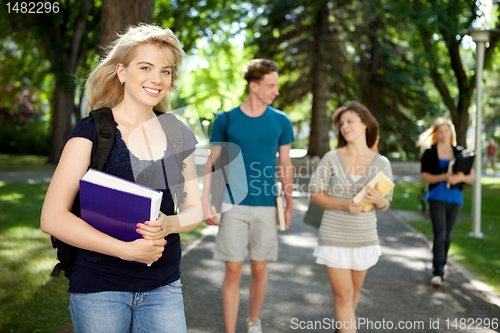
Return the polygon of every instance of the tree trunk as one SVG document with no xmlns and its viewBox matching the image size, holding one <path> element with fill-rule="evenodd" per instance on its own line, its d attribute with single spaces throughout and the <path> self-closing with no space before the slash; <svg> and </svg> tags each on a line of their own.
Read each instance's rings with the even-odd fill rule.
<svg viewBox="0 0 500 333">
<path fill-rule="evenodd" d="M 64 30 L 57 26 L 53 26 L 42 33 L 42 43 L 48 51 L 48 57 L 52 66 L 56 82 L 51 112 L 51 122 L 52 130 L 51 145 L 49 153 L 49 163 L 57 164 L 61 155 L 66 140 L 71 130 L 71 117 L 75 110 L 75 105 L 74 101 L 75 93 L 75 84 L 73 78 L 79 63 L 82 58 L 81 47 L 87 25 L 88 16 L 91 4 L 89 0 L 80 1 L 80 16 L 74 23 L 74 27 L 72 37 L 68 39 L 64 36 Z M 66 21 L 64 25 L 69 24 Z"/>
<path fill-rule="evenodd" d="M 469 118 L 468 109 L 470 105 L 465 105 L 460 108 L 455 110 L 457 112 L 451 112 L 452 116 L 452 121 L 455 127 L 456 134 L 457 144 L 466 148 L 468 147 L 466 142 L 467 136 L 467 132 L 469 125 Z"/>
<path fill-rule="evenodd" d="M 102 47 L 101 56 L 104 56 L 104 47 L 106 47 L 115 40 L 116 33 L 122 33 L 128 26 L 140 23 L 151 23 L 154 4 L 154 0 L 103 0 L 101 8 L 101 37 L 100 44 Z"/>
<path fill-rule="evenodd" d="M 49 163 L 56 164 L 58 162 L 64 147 L 65 142 L 71 131 L 71 116 L 74 112 L 75 107 L 74 100 L 74 89 L 68 89 L 67 85 L 56 78 L 56 85 L 54 93 L 54 97 L 53 110 L 51 120 L 52 131 L 51 142 L 51 148 L 49 154 Z"/>
<path fill-rule="evenodd" d="M 54 164 L 58 162 L 66 140 L 71 130 L 71 117 L 75 112 L 75 86 L 72 78 L 81 59 L 81 47 L 88 16 L 90 1 L 86 0 L 81 4 L 82 17 L 77 23 L 73 37 L 69 43 L 70 47 L 62 52 L 55 52 L 52 43 L 57 42 L 62 43 L 61 37 L 58 38 L 47 34 L 43 36 L 47 49 L 52 50 L 51 61 L 55 69 L 56 83 L 51 120 L 52 129 L 51 148 L 49 155 L 49 162 Z M 101 45 L 107 46 L 114 38 L 116 33 L 122 31 L 125 27 L 142 22 L 152 23 L 153 0 L 104 0 L 101 9 Z"/>
<path fill-rule="evenodd" d="M 327 56 L 325 48 L 325 41 L 328 31 L 328 12 L 327 1 L 323 1 L 317 14 L 315 37 L 315 51 L 312 58 L 313 64 L 311 69 L 312 81 L 312 89 L 313 99 L 312 103 L 311 126 L 309 139 L 308 156 L 312 157 L 317 156 L 321 157 L 330 150 L 329 143 L 329 133 L 330 121 L 327 114 L 328 88 L 327 75 Z"/>
</svg>

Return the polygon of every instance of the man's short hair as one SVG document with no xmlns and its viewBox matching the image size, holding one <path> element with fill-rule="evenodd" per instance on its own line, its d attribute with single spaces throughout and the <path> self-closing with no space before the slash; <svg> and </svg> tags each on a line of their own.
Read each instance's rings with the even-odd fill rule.
<svg viewBox="0 0 500 333">
<path fill-rule="evenodd" d="M 243 72 L 243 75 L 247 82 L 247 83 L 254 82 L 259 83 L 265 75 L 273 72 L 277 72 L 278 68 L 275 62 L 271 60 L 265 59 L 251 59 L 248 63 Z"/>
</svg>

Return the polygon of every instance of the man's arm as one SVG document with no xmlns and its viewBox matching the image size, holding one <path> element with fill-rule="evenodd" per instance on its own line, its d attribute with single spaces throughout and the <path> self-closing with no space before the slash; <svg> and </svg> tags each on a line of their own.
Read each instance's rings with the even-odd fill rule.
<svg viewBox="0 0 500 333">
<path fill-rule="evenodd" d="M 284 194 L 286 205 L 285 216 L 287 229 L 290 226 L 292 217 L 293 205 L 293 200 L 292 196 L 293 188 L 293 169 L 290 157 L 291 144 L 279 146 L 279 160 L 278 164 L 280 179 L 283 186 Z"/>
<path fill-rule="evenodd" d="M 214 220 L 214 218 L 217 214 L 215 207 L 210 203 L 209 199 L 211 187 L 212 169 L 213 163 L 217 160 L 221 153 L 221 146 L 215 145 L 211 145 L 211 153 L 208 158 L 205 168 L 203 183 L 202 198 L 202 203 L 204 219 L 207 225 L 219 225 L 221 224 Z"/>
</svg>

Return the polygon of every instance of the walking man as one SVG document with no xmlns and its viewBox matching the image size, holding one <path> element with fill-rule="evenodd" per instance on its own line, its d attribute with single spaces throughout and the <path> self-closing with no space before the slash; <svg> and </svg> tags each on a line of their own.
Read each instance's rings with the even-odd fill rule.
<svg viewBox="0 0 500 333">
<path fill-rule="evenodd" d="M 220 225 L 215 245 L 214 259 L 225 261 L 225 275 L 221 291 L 226 333 L 235 333 L 240 299 L 240 289 L 239 285 L 245 258 L 249 254 L 251 273 L 249 308 L 250 312 L 247 322 L 248 332 L 255 333 L 262 332 L 259 314 L 263 304 L 267 288 L 267 260 L 276 261 L 278 252 L 277 231 L 275 177 L 278 174 L 285 190 L 286 209 L 285 214 L 287 229 L 290 225 L 292 212 L 292 182 L 293 172 L 289 155 L 291 144 L 294 140 L 291 121 L 284 113 L 269 106 L 279 94 L 278 88 L 279 78 L 276 64 L 272 61 L 264 59 L 253 59 L 247 65 L 244 76 L 248 84 L 249 96 L 243 104 L 229 111 L 229 118 L 222 113 L 217 116 L 214 122 L 210 140 L 211 146 L 211 156 L 205 168 L 205 176 L 202 200 L 205 220 L 208 225 Z M 241 203 L 232 207 L 225 196 L 220 223 L 214 219 L 215 209 L 209 202 L 210 186 L 210 174 L 213 161 L 217 160 L 221 152 L 220 142 L 224 141 L 225 119 L 229 119 L 227 130 L 227 142 L 240 146 L 245 168 L 248 193 Z M 276 171 L 276 156 L 279 152 L 278 169 Z M 229 178 L 238 176 L 230 173 Z"/>
<path fill-rule="evenodd" d="M 484 168 L 485 172 L 489 162 L 491 164 L 493 171 L 494 175 L 496 172 L 496 160 L 498 148 L 493 139 L 489 139 L 489 144 L 487 148 L 487 157 L 486 162 Z"/>
</svg>

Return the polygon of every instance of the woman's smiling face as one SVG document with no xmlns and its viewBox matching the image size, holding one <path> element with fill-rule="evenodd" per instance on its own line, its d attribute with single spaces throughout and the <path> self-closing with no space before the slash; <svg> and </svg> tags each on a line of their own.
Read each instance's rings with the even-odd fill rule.
<svg viewBox="0 0 500 333">
<path fill-rule="evenodd" d="M 163 49 L 155 45 L 148 44 L 140 47 L 135 57 L 126 68 L 121 63 L 117 65 L 117 72 L 119 77 L 124 83 L 124 99 L 135 104 L 151 107 L 155 106 L 164 98 L 170 87 L 172 82 L 172 73 L 173 67 L 168 53 Z"/>
<path fill-rule="evenodd" d="M 354 141 L 361 136 L 365 138 L 366 129 L 367 127 L 361 120 L 357 113 L 353 111 L 346 111 L 341 115 L 339 123 L 340 130 L 344 139 L 348 142 Z"/>
</svg>

